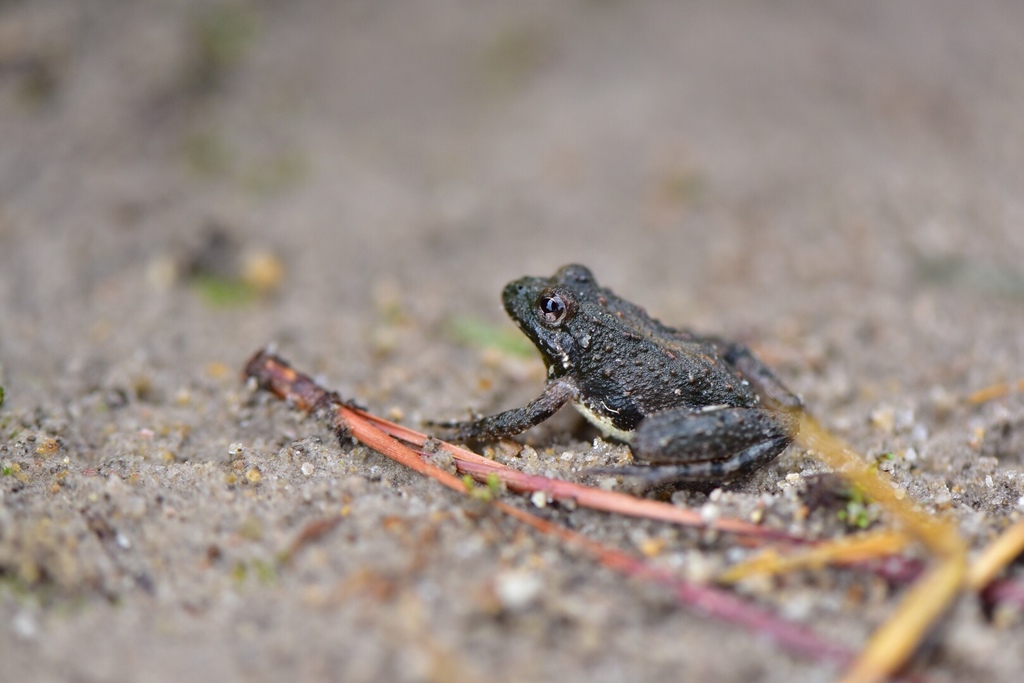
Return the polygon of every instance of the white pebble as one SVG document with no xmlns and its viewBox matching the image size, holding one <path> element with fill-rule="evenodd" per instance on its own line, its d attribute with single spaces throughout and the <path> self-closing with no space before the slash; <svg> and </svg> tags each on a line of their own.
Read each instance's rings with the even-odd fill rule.
<svg viewBox="0 0 1024 683">
<path fill-rule="evenodd" d="M 928 429 L 923 423 L 917 423 L 912 427 L 910 437 L 912 441 L 920 445 L 926 441 L 928 437 Z"/>
<path fill-rule="evenodd" d="M 712 503 L 706 503 L 700 507 L 700 513 L 701 519 L 705 522 L 712 522 L 716 520 L 720 517 L 720 510 L 718 506 Z"/>
<path fill-rule="evenodd" d="M 15 633 L 20 637 L 27 639 L 31 639 L 38 635 L 39 629 L 39 624 L 34 614 L 27 610 L 22 610 L 16 614 L 12 620 L 12 626 Z"/>
<path fill-rule="evenodd" d="M 310 476 L 314 472 L 315 468 L 312 464 L 308 462 L 304 462 L 300 467 L 302 474 L 306 476 Z"/>
<path fill-rule="evenodd" d="M 511 570 L 503 572 L 496 577 L 494 587 L 497 598 L 503 608 L 507 610 L 516 611 L 524 609 L 534 602 L 539 596 L 543 587 L 543 582 L 535 573 Z"/>
</svg>

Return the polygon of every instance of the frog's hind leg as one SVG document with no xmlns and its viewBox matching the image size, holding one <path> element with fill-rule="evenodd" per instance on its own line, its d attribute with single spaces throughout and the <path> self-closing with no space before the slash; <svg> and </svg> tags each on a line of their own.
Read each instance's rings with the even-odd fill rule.
<svg viewBox="0 0 1024 683">
<path fill-rule="evenodd" d="M 795 421 L 790 414 L 773 412 L 755 408 L 721 408 L 699 412 L 684 410 L 668 411 L 650 416 L 639 425 L 632 439 L 631 448 L 636 458 L 651 465 L 616 468 L 614 472 L 634 479 L 648 487 L 677 482 L 698 482 L 713 483 L 746 475 L 773 460 L 793 441 Z"/>
<path fill-rule="evenodd" d="M 719 483 L 742 477 L 755 471 L 774 459 L 786 449 L 792 440 L 786 436 L 777 438 L 757 444 L 723 460 L 702 461 L 671 465 L 664 464 L 644 465 L 602 469 L 600 473 L 621 475 L 650 488 L 673 483 Z"/>
</svg>

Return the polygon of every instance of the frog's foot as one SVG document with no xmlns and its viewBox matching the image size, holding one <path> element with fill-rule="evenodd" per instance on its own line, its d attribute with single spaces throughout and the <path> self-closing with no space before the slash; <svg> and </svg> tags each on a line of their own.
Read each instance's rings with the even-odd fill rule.
<svg viewBox="0 0 1024 683">
<path fill-rule="evenodd" d="M 461 443 L 496 440 L 519 433 L 515 431 L 509 431 L 507 424 L 508 419 L 499 419 L 505 414 L 500 414 L 467 421 L 450 420 L 446 421 L 423 421 L 424 426 L 433 430 L 439 430 L 440 436 L 449 441 Z"/>
<path fill-rule="evenodd" d="M 701 483 L 710 484 L 724 482 L 748 475 L 772 460 L 785 450 L 791 441 L 790 436 L 781 436 L 774 439 L 761 442 L 724 459 L 696 461 L 674 464 L 635 465 L 622 467 L 594 468 L 587 471 L 591 474 L 622 476 L 645 488 L 654 488 L 662 485 L 684 483 Z"/>
</svg>

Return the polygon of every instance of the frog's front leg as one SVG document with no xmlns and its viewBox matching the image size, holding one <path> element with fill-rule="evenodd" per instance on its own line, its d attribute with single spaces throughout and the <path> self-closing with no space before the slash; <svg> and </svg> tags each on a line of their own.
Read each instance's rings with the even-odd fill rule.
<svg viewBox="0 0 1024 683">
<path fill-rule="evenodd" d="M 438 423 L 433 424 L 454 431 L 452 438 L 459 441 L 498 439 L 520 433 L 542 422 L 550 417 L 567 402 L 577 395 L 576 387 L 564 382 L 554 381 L 549 383 L 543 393 L 525 406 L 473 421 L 458 421 Z"/>
<path fill-rule="evenodd" d="M 700 411 L 680 408 L 650 415 L 639 424 L 631 441 L 631 448 L 636 458 L 651 465 L 617 468 L 615 472 L 637 479 L 648 486 L 677 482 L 717 482 L 747 474 L 773 460 L 791 443 L 796 426 L 796 418 L 791 413 L 770 411 L 759 408 L 738 408 L 722 407 Z"/>
</svg>

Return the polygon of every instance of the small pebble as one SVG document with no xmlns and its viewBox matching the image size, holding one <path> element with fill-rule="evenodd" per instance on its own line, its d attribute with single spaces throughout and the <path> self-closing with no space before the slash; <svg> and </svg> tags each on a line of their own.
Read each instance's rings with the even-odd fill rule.
<svg viewBox="0 0 1024 683">
<path fill-rule="evenodd" d="M 301 470 L 302 474 L 306 476 L 310 476 L 314 472 L 315 468 L 312 464 L 308 462 L 304 462 L 301 466 Z"/>
<path fill-rule="evenodd" d="M 712 503 L 706 503 L 700 507 L 700 515 L 703 521 L 710 522 L 717 520 L 720 516 L 720 510 L 718 506 Z"/>
<path fill-rule="evenodd" d="M 12 626 L 16 635 L 25 639 L 31 639 L 38 635 L 39 629 L 39 625 L 35 615 L 31 612 L 23 609 L 15 615 L 12 621 Z"/>
<path fill-rule="evenodd" d="M 895 431 L 896 421 L 896 416 L 894 410 L 888 407 L 883 407 L 875 410 L 870 414 L 870 423 L 877 429 L 887 434 L 891 434 Z"/>
<path fill-rule="evenodd" d="M 919 445 L 923 444 L 928 439 L 928 429 L 924 424 L 918 423 L 912 427 L 910 437 L 913 442 Z"/>
<path fill-rule="evenodd" d="M 528 607 L 537 600 L 543 588 L 543 582 L 537 574 L 524 571 L 511 570 L 500 573 L 495 579 L 494 586 L 495 594 L 503 609 L 514 611 L 519 611 Z"/>
<path fill-rule="evenodd" d="M 273 251 L 265 248 L 251 248 L 243 252 L 241 260 L 241 280 L 260 294 L 265 294 L 273 291 L 278 288 L 285 276 L 284 264 Z"/>
</svg>

